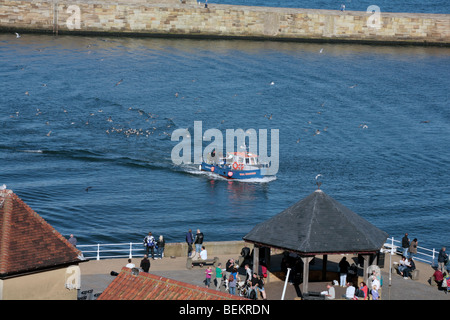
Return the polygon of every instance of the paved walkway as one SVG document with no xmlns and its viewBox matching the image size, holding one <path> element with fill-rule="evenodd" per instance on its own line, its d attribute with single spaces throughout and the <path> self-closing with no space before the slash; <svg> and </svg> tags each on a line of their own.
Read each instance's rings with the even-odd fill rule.
<svg viewBox="0 0 450 320">
<path fill-rule="evenodd" d="M 382 300 L 450 300 L 450 295 L 438 290 L 436 286 L 431 286 L 428 281 L 434 271 L 429 264 L 417 262 L 416 266 L 419 271 L 419 280 L 404 279 L 399 275 L 392 273 L 391 280 L 389 286 L 389 257 L 386 255 L 385 267 L 381 269 L 382 276 L 384 281 L 382 291 Z M 93 289 L 93 293 L 100 293 L 114 280 L 114 276 L 110 276 L 111 271 L 119 272 L 127 263 L 127 259 L 108 259 L 106 260 L 93 260 L 80 264 L 81 272 L 81 290 Z M 163 259 L 151 260 L 151 267 L 149 272 L 157 275 L 189 283 L 196 285 L 203 286 L 204 274 L 204 268 L 196 267 L 190 270 L 186 269 L 186 258 L 182 257 L 172 258 L 168 257 Z M 285 283 L 271 274 L 272 279 L 265 287 L 268 300 L 280 300 L 282 296 L 283 290 Z M 298 289 L 303 290 L 302 284 L 297 288 L 293 285 L 287 284 L 285 294 L 284 300 L 293 300 L 298 299 Z M 329 282 L 309 282 L 308 286 L 310 292 L 314 291 L 319 292 L 326 290 L 326 284 Z M 328 266 L 338 262 L 342 257 L 342 255 L 328 256 Z M 229 258 L 237 258 L 239 254 L 234 255 L 218 256 L 223 267 Z M 336 297 L 341 297 L 345 292 L 345 288 L 335 287 L 336 293 Z M 139 268 L 141 258 L 132 258 L 132 262 Z M 399 256 L 392 256 L 392 262 L 399 260 Z M 316 258 L 316 266 L 322 265 L 320 259 Z M 350 263 L 351 256 L 347 254 L 347 259 Z"/>
</svg>

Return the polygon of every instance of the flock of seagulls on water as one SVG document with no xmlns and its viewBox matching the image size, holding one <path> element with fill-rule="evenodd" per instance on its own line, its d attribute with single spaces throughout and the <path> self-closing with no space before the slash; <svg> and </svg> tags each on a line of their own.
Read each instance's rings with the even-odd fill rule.
<svg viewBox="0 0 450 320">
<path fill-rule="evenodd" d="M 119 133 L 123 133 L 126 137 L 135 136 L 142 136 L 149 137 L 156 132 L 158 128 L 154 125 L 147 129 L 139 128 L 125 128 L 119 125 L 120 126 L 114 126 L 105 130 L 106 134 Z M 147 113 L 140 109 L 136 109 L 141 116 L 147 116 L 147 123 L 151 119 L 156 119 L 158 115 Z M 313 137 L 327 131 L 329 127 L 324 127 L 322 130 L 318 129 L 313 130 Z M 274 114 L 264 114 L 265 119 L 272 120 Z M 368 125 L 365 123 L 361 123 L 358 128 L 364 129 L 368 129 Z M 161 135 L 170 136 L 170 133 L 164 130 L 158 134 Z M 118 86 L 123 83 L 124 79 L 121 79 L 115 83 L 114 87 Z M 168 129 L 174 125 L 171 119 L 167 119 L 171 122 L 165 126 Z M 36 116 L 42 115 L 42 111 L 40 109 L 36 109 Z M 110 116 L 105 120 L 110 123 L 114 122 L 111 116 Z M 45 136 L 51 137 L 52 130 L 49 130 Z M 15 115 L 11 115 L 11 118 L 20 116 L 18 110 Z M 15 34 L 17 39 L 22 37 L 17 31 Z M 357 87 L 357 83 L 348 87 L 351 89 Z M 273 87 L 276 83 L 272 81 L 268 84 Z M 320 48 L 319 52 L 321 55 L 324 51 L 324 48 Z M 179 98 L 179 93 L 175 92 L 175 97 Z M 425 121 L 421 121 L 421 123 L 429 123 L 429 119 Z M 300 143 L 301 138 L 297 138 L 296 143 Z M 29 96 L 31 94 L 26 90 L 25 95 Z M 84 123 L 89 126 L 89 119 Z M 156 124 L 156 120 L 152 120 L 152 124 Z M 312 125 L 312 122 L 308 120 L 308 125 Z M 89 115 L 93 116 L 95 115 L 92 111 Z M 72 125 L 76 124 L 73 120 L 70 124 Z M 64 113 L 68 113 L 66 109 L 63 109 Z M 99 114 L 103 112 L 103 110 L 98 110 Z M 317 111 L 318 115 L 322 113 L 322 111 Z M 50 125 L 49 121 L 46 121 L 46 125 Z M 45 83 L 41 86 L 48 87 Z M 134 110 L 130 106 L 129 111 Z M 324 102 L 320 107 L 324 107 Z M 220 123 L 224 123 L 223 119 Z M 306 129 L 303 131 L 307 131 L 310 129 Z"/>
</svg>

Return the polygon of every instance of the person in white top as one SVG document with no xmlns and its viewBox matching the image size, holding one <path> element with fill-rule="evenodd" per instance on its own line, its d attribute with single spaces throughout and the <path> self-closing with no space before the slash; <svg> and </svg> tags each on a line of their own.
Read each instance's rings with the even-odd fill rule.
<svg viewBox="0 0 450 320">
<path fill-rule="evenodd" d="M 200 255 L 200 259 L 205 260 L 207 260 L 207 251 L 203 245 L 201 248 Z"/>
<path fill-rule="evenodd" d="M 355 287 L 349 282 L 347 282 L 347 286 L 346 293 L 344 297 L 347 299 L 353 299 L 355 294 Z"/>
<path fill-rule="evenodd" d="M 401 275 L 403 276 L 403 271 L 408 267 L 410 267 L 410 264 L 408 260 L 407 260 L 403 255 L 402 260 L 400 260 L 398 269 Z"/>
<path fill-rule="evenodd" d="M 382 287 L 380 285 L 380 281 L 379 281 L 377 276 L 376 271 L 373 271 L 373 273 L 371 277 L 372 283 L 371 282 L 371 287 L 376 286 L 378 287 L 376 288 L 378 288 Z"/>
<path fill-rule="evenodd" d="M 128 259 L 128 265 L 127 263 L 126 267 L 131 269 L 134 268 L 135 268 L 135 264 L 133 264 L 131 259 Z"/>
</svg>

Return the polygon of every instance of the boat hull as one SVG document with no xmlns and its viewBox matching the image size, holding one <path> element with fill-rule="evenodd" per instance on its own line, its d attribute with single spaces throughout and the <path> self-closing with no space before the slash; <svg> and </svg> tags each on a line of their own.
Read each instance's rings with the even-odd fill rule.
<svg viewBox="0 0 450 320">
<path fill-rule="evenodd" d="M 247 170 L 234 170 L 230 168 L 207 163 L 203 162 L 200 167 L 201 171 L 211 172 L 212 173 L 218 175 L 227 179 L 236 180 L 252 179 L 257 178 L 261 178 L 265 177 L 264 169 Z"/>
</svg>

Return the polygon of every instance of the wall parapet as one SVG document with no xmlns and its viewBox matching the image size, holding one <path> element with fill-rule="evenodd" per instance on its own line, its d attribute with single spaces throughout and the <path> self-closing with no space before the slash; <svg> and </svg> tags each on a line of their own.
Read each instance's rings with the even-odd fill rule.
<svg viewBox="0 0 450 320">
<path fill-rule="evenodd" d="M 54 0 L 0 0 L 0 32 L 31 32 L 61 34 L 108 34 L 112 35 L 217 38 L 283 40 L 296 41 L 345 42 L 359 42 L 366 43 L 439 45 L 448 46 L 450 42 L 450 14 L 396 13 L 348 11 L 263 7 L 211 4 L 207 7 L 192 0 L 186 0 L 184 4 L 178 0 L 137 0 L 127 1 L 75 0 L 70 2 Z"/>
</svg>

